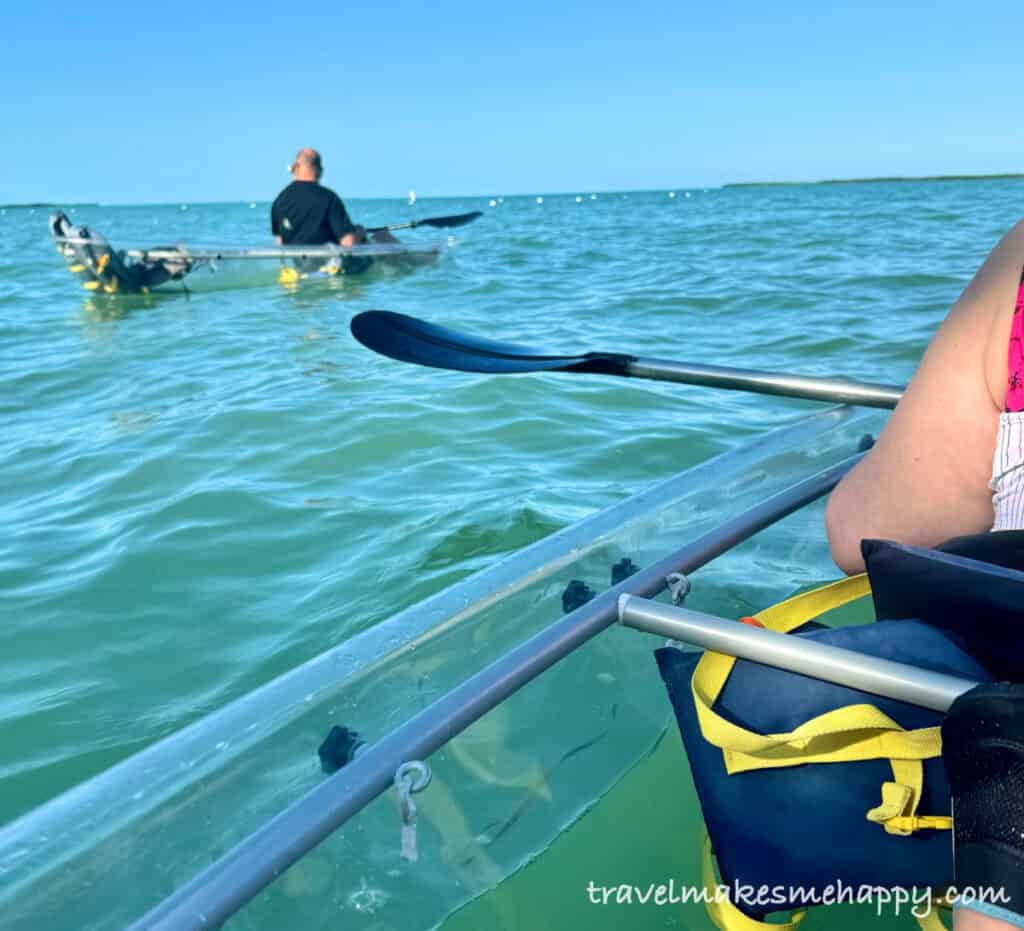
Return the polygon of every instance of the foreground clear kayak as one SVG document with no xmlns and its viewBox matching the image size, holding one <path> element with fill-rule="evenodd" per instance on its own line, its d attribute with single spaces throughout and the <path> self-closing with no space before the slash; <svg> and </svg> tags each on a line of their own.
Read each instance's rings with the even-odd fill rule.
<svg viewBox="0 0 1024 931">
<path fill-rule="evenodd" d="M 702 566 L 689 605 L 738 617 L 797 589 L 836 574 L 824 544 L 821 504 L 798 508 L 824 494 L 884 422 L 884 414 L 843 407 L 814 414 L 707 461 L 525 549 L 379 624 L 0 829 L 0 927 L 13 928 L 211 927 L 242 906 L 231 928 L 328 927 L 402 929 L 433 927 L 475 898 L 491 899 L 521 867 L 540 856 L 656 745 L 670 717 L 651 655 L 658 638 L 600 626 L 545 642 L 549 632 L 587 610 L 615 580 L 657 569 L 666 554 L 692 544 L 686 571 Z M 390 794 L 361 781 L 374 755 L 428 718 L 432 736 L 423 746 L 434 778 L 416 798 L 415 825 Z M 336 724 L 359 732 L 369 749 L 335 775 L 324 774 L 316 749 Z M 476 712 L 448 699 L 473 692 L 472 682 L 513 654 L 520 658 L 507 680 L 487 683 L 494 709 L 463 731 L 460 722 Z M 322 799 L 345 807 L 351 822 L 313 849 Z M 651 844 L 622 823 L 595 841 L 611 847 Z M 678 808 L 687 798 L 670 788 L 650 804 Z M 255 863 L 280 878 L 258 893 L 265 880 L 244 864 Z M 546 658 L 530 659 L 528 642 L 545 643 Z"/>
<path fill-rule="evenodd" d="M 410 245 L 391 240 L 344 247 L 328 244 L 317 246 L 176 245 L 114 250 L 100 233 L 83 226 L 73 226 L 63 213 L 50 217 L 50 230 L 58 252 L 86 291 L 113 294 L 176 290 L 204 290 L 261 286 L 280 284 L 287 286 L 366 273 L 372 269 L 402 270 L 433 263 L 442 251 L 437 244 Z"/>
</svg>

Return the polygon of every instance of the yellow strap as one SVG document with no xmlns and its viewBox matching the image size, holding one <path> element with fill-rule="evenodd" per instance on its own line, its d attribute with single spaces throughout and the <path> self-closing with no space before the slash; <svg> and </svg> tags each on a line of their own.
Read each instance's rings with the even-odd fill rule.
<svg viewBox="0 0 1024 931">
<path fill-rule="evenodd" d="M 714 711 L 713 707 L 735 663 L 734 657 L 707 651 L 697 665 L 691 683 L 699 723 L 705 739 L 723 750 L 726 768 L 729 773 L 807 763 L 851 761 L 882 758 L 925 759 L 937 756 L 941 751 L 938 727 L 907 732 L 896 722 L 873 706 L 864 704 L 850 706 L 820 715 L 790 732 L 762 735 L 733 724 Z M 820 615 L 869 594 L 870 587 L 866 576 L 862 574 L 797 595 L 756 615 L 756 619 L 766 627 L 779 632 L 787 632 Z"/>
<path fill-rule="evenodd" d="M 899 817 L 888 820 L 883 825 L 887 833 L 903 836 L 908 836 L 920 830 L 952 830 L 952 818 L 948 816 L 913 816 L 911 817 Z"/>
<path fill-rule="evenodd" d="M 706 908 L 710 919 L 722 931 L 764 931 L 768 929 L 783 931 L 795 931 L 806 915 L 806 909 L 793 912 L 790 921 L 783 923 L 772 923 L 760 921 L 745 914 L 735 905 L 724 897 L 720 900 L 716 893 L 720 883 L 714 866 L 712 850 L 709 837 L 705 831 L 702 848 L 702 884 L 704 889 Z"/>
<path fill-rule="evenodd" d="M 939 727 L 907 731 L 875 707 L 865 704 L 848 706 L 813 718 L 791 732 L 761 735 L 734 724 L 712 710 L 713 696 L 703 691 L 695 673 L 692 688 L 702 734 L 708 742 L 722 749 L 726 770 L 730 774 L 754 770 L 792 766 L 810 763 L 845 762 L 892 758 L 918 760 L 934 758 L 942 753 Z"/>
<path fill-rule="evenodd" d="M 712 708 L 730 674 L 736 658 L 707 651 L 697 665 L 692 678 L 692 686 L 699 723 L 706 739 L 724 750 L 727 771 L 731 773 L 758 766 L 744 767 L 740 759 L 730 759 L 730 751 L 741 753 L 762 752 L 766 742 L 760 737 L 721 718 Z M 811 619 L 866 595 L 871 591 L 866 575 L 862 574 L 800 594 L 762 611 L 755 618 L 767 628 L 779 632 L 788 632 Z M 831 725 L 834 729 L 847 728 L 847 723 L 824 721 L 823 726 L 826 732 Z M 815 736 L 809 733 L 791 739 L 798 741 Z M 790 742 L 783 739 L 768 741 L 774 744 Z M 886 722 L 876 721 L 875 727 L 884 727 Z M 785 735 L 770 735 L 781 739 Z M 794 765 L 789 762 L 775 765 Z"/>
<path fill-rule="evenodd" d="M 889 759 L 895 780 L 882 786 L 882 804 L 867 813 L 868 819 L 882 824 L 890 834 L 909 834 L 918 829 L 946 827 L 946 819 L 916 816 L 924 779 L 921 761 L 941 755 L 941 735 L 938 727 L 908 731 L 873 705 L 856 704 L 822 714 L 785 733 L 759 734 L 734 724 L 717 713 L 713 707 L 735 664 L 735 658 L 707 651 L 696 666 L 691 683 L 697 716 L 704 739 L 722 750 L 726 772 L 734 773 L 807 764 Z M 755 618 L 768 629 L 787 633 L 812 619 L 871 593 L 867 577 L 861 574 L 795 596 L 759 613 Z"/>
<path fill-rule="evenodd" d="M 921 816 L 916 814 L 923 787 L 923 764 L 917 760 L 889 759 L 896 781 L 882 783 L 882 804 L 866 813 L 868 820 L 882 825 L 887 833 L 900 836 L 908 836 L 920 830 L 951 830 L 953 820 L 948 816 Z"/>
<path fill-rule="evenodd" d="M 764 626 L 776 631 L 787 632 L 823 614 L 852 602 L 871 593 L 870 583 L 866 574 L 861 574 L 846 578 L 791 597 L 758 613 L 756 617 Z"/>
<path fill-rule="evenodd" d="M 918 924 L 922 931 L 948 931 L 940 916 L 940 908 L 948 908 L 948 906 L 940 903 L 936 903 L 935 907 L 931 908 L 924 916 L 920 917 L 915 916 Z"/>
</svg>

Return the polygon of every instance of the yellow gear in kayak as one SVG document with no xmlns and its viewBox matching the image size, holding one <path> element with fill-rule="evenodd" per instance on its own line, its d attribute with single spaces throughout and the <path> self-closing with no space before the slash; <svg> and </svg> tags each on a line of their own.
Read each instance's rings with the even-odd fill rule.
<svg viewBox="0 0 1024 931">
<path fill-rule="evenodd" d="M 946 888 L 953 882 L 949 791 L 941 758 L 940 713 L 714 652 L 699 654 L 668 647 L 655 654 L 678 720 L 708 832 L 704 869 L 709 916 L 724 931 L 758 931 L 769 926 L 764 917 L 775 911 L 796 911 L 787 928 L 795 927 L 807 906 L 835 901 L 835 890 Z M 757 614 L 752 621 L 768 629 L 979 682 L 993 681 L 984 631 L 973 638 L 960 637 L 961 603 L 952 619 L 929 605 L 940 574 L 956 571 L 957 589 L 979 606 L 1000 584 L 999 604 L 1015 597 L 1024 604 L 1024 573 L 1003 571 L 996 581 L 989 563 L 945 555 L 891 553 L 879 551 L 892 567 L 894 558 L 926 560 L 936 574 L 918 597 L 913 593 L 920 566 L 874 569 L 875 593 L 866 575 L 841 580 L 792 597 Z M 875 603 L 894 604 L 895 592 L 911 610 L 892 619 L 832 628 L 817 622 L 821 616 L 873 594 Z M 772 889 L 768 902 L 739 894 L 742 889 Z M 722 884 L 733 894 L 727 902 L 712 894 Z M 721 878 L 715 876 L 712 847 Z"/>
</svg>

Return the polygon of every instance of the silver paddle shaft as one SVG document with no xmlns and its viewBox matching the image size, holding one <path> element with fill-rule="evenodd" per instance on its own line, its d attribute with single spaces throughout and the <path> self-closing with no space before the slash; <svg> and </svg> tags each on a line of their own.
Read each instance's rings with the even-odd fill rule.
<svg viewBox="0 0 1024 931">
<path fill-rule="evenodd" d="M 692 610 L 668 606 L 625 593 L 618 599 L 619 621 L 626 626 L 713 651 L 748 660 L 944 713 L 957 697 L 979 683 L 926 670 L 911 665 L 869 656 L 850 650 L 745 624 Z"/>
<path fill-rule="evenodd" d="M 896 386 L 859 382 L 847 379 L 805 376 L 775 373 L 751 369 L 682 363 L 664 360 L 636 358 L 626 364 L 626 375 L 633 377 L 782 396 L 888 409 L 894 408 L 902 396 L 904 389 Z"/>
</svg>

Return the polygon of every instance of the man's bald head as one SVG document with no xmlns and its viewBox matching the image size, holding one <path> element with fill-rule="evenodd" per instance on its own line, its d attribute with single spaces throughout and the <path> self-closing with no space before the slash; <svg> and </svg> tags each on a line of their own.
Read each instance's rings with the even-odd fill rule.
<svg viewBox="0 0 1024 931">
<path fill-rule="evenodd" d="M 299 150 L 292 165 L 292 172 L 297 180 L 318 181 L 322 174 L 322 160 L 320 154 L 315 149 L 306 147 Z"/>
</svg>

